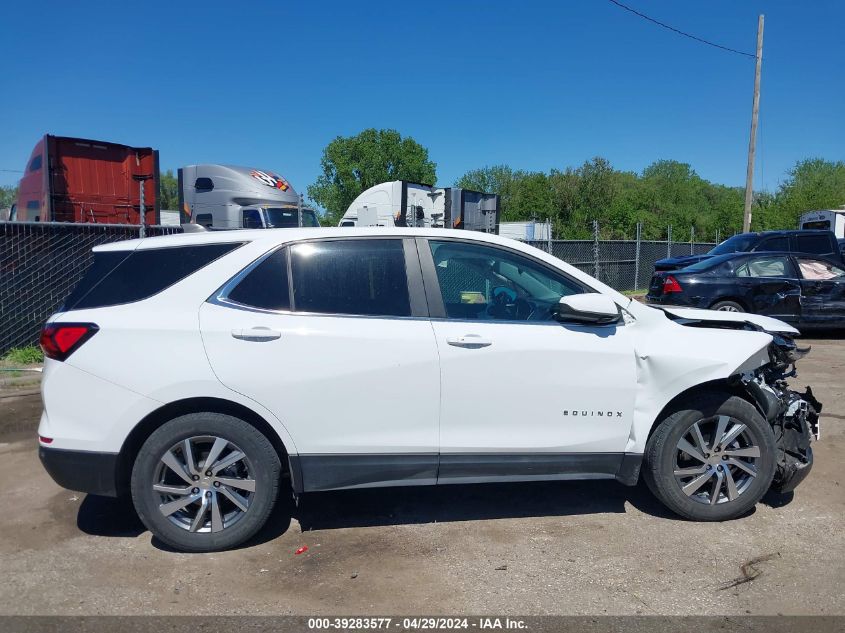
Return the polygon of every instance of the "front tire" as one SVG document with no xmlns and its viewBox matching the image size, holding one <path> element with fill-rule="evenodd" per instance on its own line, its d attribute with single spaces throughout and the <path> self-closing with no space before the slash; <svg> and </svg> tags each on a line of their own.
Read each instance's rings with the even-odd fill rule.
<svg viewBox="0 0 845 633">
<path fill-rule="evenodd" d="M 144 525 L 162 542 L 175 549 L 186 552 L 204 552 L 224 550 L 238 546 L 252 537 L 263 527 L 272 511 L 279 492 L 281 463 L 275 448 L 263 434 L 241 419 L 217 413 L 194 413 L 175 418 L 154 431 L 140 449 L 133 466 L 131 484 L 133 503 Z"/>
<path fill-rule="evenodd" d="M 685 518 L 698 521 L 719 521 L 733 519 L 749 512 L 770 487 L 775 471 L 776 445 L 772 429 L 753 405 L 739 397 L 719 394 L 703 394 L 695 397 L 661 422 L 647 442 L 643 475 L 647 484 L 658 499 L 672 511 Z"/>
</svg>

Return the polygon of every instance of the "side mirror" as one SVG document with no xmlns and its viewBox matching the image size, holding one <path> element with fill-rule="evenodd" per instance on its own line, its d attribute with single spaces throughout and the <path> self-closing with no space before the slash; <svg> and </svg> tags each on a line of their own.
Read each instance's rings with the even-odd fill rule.
<svg viewBox="0 0 845 633">
<path fill-rule="evenodd" d="M 552 308 L 552 313 L 557 321 L 569 323 L 604 325 L 617 323 L 622 320 L 621 311 L 615 302 L 608 296 L 597 293 L 587 293 L 566 296 L 562 297 L 557 305 Z"/>
</svg>

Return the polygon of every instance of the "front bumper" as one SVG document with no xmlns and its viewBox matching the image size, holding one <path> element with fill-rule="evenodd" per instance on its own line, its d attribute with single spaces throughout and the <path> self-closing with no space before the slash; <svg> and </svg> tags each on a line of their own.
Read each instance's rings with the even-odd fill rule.
<svg viewBox="0 0 845 633">
<path fill-rule="evenodd" d="M 39 450 L 39 457 L 44 467 L 56 483 L 66 489 L 98 495 L 116 497 L 121 493 L 118 475 L 118 454 L 60 449 L 41 446 Z"/>
</svg>

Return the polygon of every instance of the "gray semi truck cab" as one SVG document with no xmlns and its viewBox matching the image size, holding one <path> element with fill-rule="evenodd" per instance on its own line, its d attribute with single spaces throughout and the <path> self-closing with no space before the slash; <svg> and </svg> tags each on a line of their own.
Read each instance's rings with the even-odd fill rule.
<svg viewBox="0 0 845 633">
<path fill-rule="evenodd" d="M 301 198 L 284 178 L 273 172 L 246 167 L 210 164 L 186 166 L 178 170 L 178 182 L 180 210 L 191 223 L 214 229 L 320 227 L 316 210 L 303 205 Z"/>
</svg>

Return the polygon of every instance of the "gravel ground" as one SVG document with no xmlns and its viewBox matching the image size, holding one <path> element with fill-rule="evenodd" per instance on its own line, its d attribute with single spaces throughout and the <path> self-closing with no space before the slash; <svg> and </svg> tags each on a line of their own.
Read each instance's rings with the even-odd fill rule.
<svg viewBox="0 0 845 633">
<path fill-rule="evenodd" d="M 0 392 L 0 534 L 0 560 L 6 581 L 0 584 L 0 614 L 453 614 L 457 613 L 546 614 L 845 614 L 845 545 L 842 447 L 845 443 L 845 409 L 842 374 L 845 369 L 845 338 L 814 339 L 814 352 L 800 364 L 796 387 L 811 384 L 825 408 L 814 470 L 793 496 L 768 496 L 749 517 L 720 524 L 697 524 L 679 520 L 665 512 L 644 487 L 627 488 L 612 482 L 572 482 L 392 489 L 306 495 L 290 521 L 282 512 L 254 545 L 227 553 L 191 555 L 168 552 L 149 536 L 125 502 L 67 492 L 54 484 L 39 465 L 33 438 L 41 406 L 37 395 L 23 396 Z M 734 584 L 745 575 L 752 581 Z"/>
</svg>

